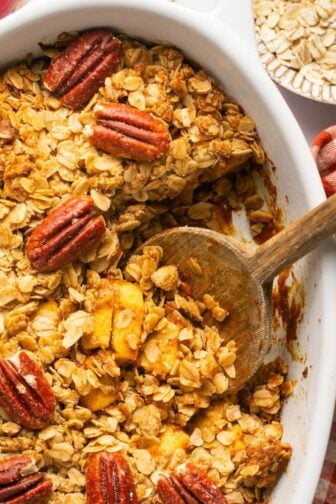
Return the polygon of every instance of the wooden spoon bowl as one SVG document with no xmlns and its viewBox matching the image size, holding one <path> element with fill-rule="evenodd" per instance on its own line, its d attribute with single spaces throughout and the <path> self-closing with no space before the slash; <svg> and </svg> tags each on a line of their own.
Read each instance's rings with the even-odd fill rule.
<svg viewBox="0 0 336 504">
<path fill-rule="evenodd" d="M 145 245 L 159 245 L 163 250 L 163 264 L 176 264 L 182 278 L 186 278 L 194 299 L 202 300 L 203 295 L 207 293 L 213 295 L 220 305 L 229 311 L 229 315 L 223 323 L 216 322 L 212 317 L 204 320 L 208 324 L 217 326 L 225 342 L 234 339 L 238 347 L 238 358 L 236 362 L 236 378 L 230 381 L 230 392 L 240 388 L 260 366 L 269 347 L 271 335 L 271 306 L 269 293 L 264 293 L 264 287 L 259 284 L 249 272 L 247 260 L 248 256 L 239 243 L 219 233 L 205 229 L 189 227 L 182 227 L 168 230 L 152 237 Z M 202 276 L 191 273 L 189 265 L 190 258 L 196 259 L 201 267 L 203 272 Z"/>
<path fill-rule="evenodd" d="M 291 224 L 282 231 L 255 250 L 231 238 L 210 230 L 191 227 L 174 228 L 153 236 L 144 245 L 157 245 L 163 248 L 163 264 L 176 264 L 182 277 L 186 277 L 194 299 L 202 300 L 204 294 L 210 294 L 231 313 L 223 323 L 217 323 L 213 319 L 204 321 L 208 324 L 216 324 L 224 341 L 235 340 L 238 347 L 236 366 L 236 378 L 229 380 L 229 392 L 233 392 L 242 387 L 261 365 L 270 346 L 272 333 L 272 282 L 276 275 L 316 247 L 319 242 L 336 231 L 336 194 L 313 210 Z M 202 269 L 202 275 L 191 274 L 190 257 L 196 259 Z"/>
</svg>

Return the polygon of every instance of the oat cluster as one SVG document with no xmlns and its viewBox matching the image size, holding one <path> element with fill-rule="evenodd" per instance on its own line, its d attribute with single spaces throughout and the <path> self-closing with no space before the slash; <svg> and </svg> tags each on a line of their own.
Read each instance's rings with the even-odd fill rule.
<svg viewBox="0 0 336 504">
<path fill-rule="evenodd" d="M 6 70 L 0 77 L 0 310 L 0 356 L 5 359 L 22 349 L 41 365 L 57 399 L 56 412 L 49 426 L 36 432 L 22 427 L 3 415 L 0 420 L 0 454 L 21 453 L 33 458 L 54 482 L 51 504 L 82 504 L 85 500 L 85 471 L 88 455 L 102 450 L 124 452 L 133 473 L 140 502 L 147 504 L 160 502 L 154 488 L 158 475 L 187 461 L 205 469 L 223 492 L 229 504 L 264 502 L 290 459 L 291 449 L 282 439 L 280 413 L 283 400 L 292 393 L 292 381 L 286 380 L 287 366 L 280 360 L 266 367 L 237 395 L 219 399 L 235 375 L 236 345 L 204 321 L 209 312 L 216 321 L 224 321 L 231 314 L 209 294 L 199 301 L 191 298 L 186 281 L 174 265 L 162 266 L 162 249 L 148 246 L 140 255 L 134 251 L 150 235 L 172 226 L 192 224 L 231 234 L 235 231 L 229 216 L 232 211 L 244 212 L 254 237 L 276 230 L 277 216 L 259 182 L 268 180 L 266 157 L 252 119 L 201 70 L 195 70 L 178 50 L 161 46 L 148 46 L 122 36 L 123 62 L 120 69 L 109 78 L 84 109 L 73 113 L 43 87 L 42 78 L 50 58 L 28 59 Z M 61 270 L 50 273 L 37 273 L 28 260 L 24 248 L 31 232 L 51 210 L 72 195 L 90 194 L 98 210 L 104 214 L 107 227 L 100 246 Z M 136 162 L 114 157 L 96 149 L 88 140 L 86 130 L 93 124 L 95 105 L 104 100 L 123 102 L 159 117 L 168 124 L 172 139 L 167 155 L 152 162 Z M 62 35 L 55 47 L 43 48 L 47 57 L 55 57 L 74 35 Z M 203 275 L 200 265 L 191 256 L 189 265 L 194 274 Z"/>
<path fill-rule="evenodd" d="M 257 33 L 270 52 L 275 54 L 278 60 L 284 65 L 295 70 L 313 84 L 320 85 L 336 85 L 336 2 L 332 0 L 254 0 L 254 9 Z"/>
</svg>

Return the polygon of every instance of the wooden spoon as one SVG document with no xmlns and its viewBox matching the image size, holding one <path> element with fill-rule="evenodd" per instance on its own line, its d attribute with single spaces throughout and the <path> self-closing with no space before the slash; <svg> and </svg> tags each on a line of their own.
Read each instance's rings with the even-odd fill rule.
<svg viewBox="0 0 336 504">
<path fill-rule="evenodd" d="M 276 275 L 316 247 L 318 243 L 336 231 L 336 194 L 317 207 L 285 228 L 254 251 L 245 245 L 231 238 L 214 231 L 193 227 L 182 227 L 174 228 L 153 236 L 142 246 L 157 245 L 163 248 L 163 264 L 176 264 L 182 277 L 186 277 L 194 299 L 202 300 L 204 294 L 208 293 L 214 296 L 221 305 L 229 310 L 230 314 L 224 322 L 218 326 L 226 341 L 234 339 L 238 346 L 236 365 L 236 378 L 229 381 L 229 391 L 233 392 L 242 387 L 261 365 L 270 346 L 272 329 L 272 282 Z M 201 276 L 193 273 L 190 264 L 190 257 L 197 259 L 203 271 Z"/>
</svg>

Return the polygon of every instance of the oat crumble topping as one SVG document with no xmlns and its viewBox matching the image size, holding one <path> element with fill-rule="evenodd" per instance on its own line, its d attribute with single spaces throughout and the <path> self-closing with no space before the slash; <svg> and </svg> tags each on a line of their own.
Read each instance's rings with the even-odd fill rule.
<svg viewBox="0 0 336 504">
<path fill-rule="evenodd" d="M 49 62 L 76 34 L 62 34 L 54 47 L 44 47 L 45 57 L 25 60 L 0 75 L 0 150 L 0 329 L 1 335 L 0 356 L 7 359 L 22 348 L 42 365 L 58 402 L 52 424 L 40 431 L 29 431 L 2 415 L 0 422 L 0 454 L 20 453 L 31 456 L 54 482 L 53 504 L 80 504 L 85 502 L 85 470 L 88 454 L 103 450 L 124 452 L 134 475 L 139 500 L 144 504 L 159 503 L 154 487 L 158 475 L 187 461 L 206 469 L 231 504 L 265 502 L 291 456 L 291 446 L 281 441 L 283 430 L 280 421 L 281 405 L 294 388 L 287 376 L 287 365 L 280 359 L 266 367 L 237 395 L 220 397 L 227 390 L 229 377 L 235 377 L 236 344 L 221 337 L 215 327 L 205 325 L 203 317 L 208 310 L 217 321 L 224 321 L 231 314 L 209 294 L 197 301 L 188 294 L 188 284 L 174 265 L 161 266 L 162 250 L 158 247 L 146 247 L 141 255 L 134 252 L 151 235 L 175 225 L 197 225 L 232 234 L 231 212 L 245 210 L 253 237 L 280 227 L 265 196 L 258 190 L 257 177 L 268 172 L 267 160 L 253 121 L 204 71 L 194 69 L 179 50 L 162 46 L 148 46 L 122 35 L 123 62 L 119 70 L 109 77 L 83 110 L 72 112 L 43 87 L 41 80 Z M 72 195 L 90 194 L 98 210 L 104 214 L 108 228 L 99 247 L 62 270 L 40 274 L 33 269 L 24 251 L 28 235 L 49 212 Z M 86 135 L 93 122 L 95 106 L 105 100 L 123 102 L 161 118 L 169 127 L 172 139 L 167 155 L 149 163 L 116 158 L 94 148 Z M 191 256 L 189 268 L 196 275 L 204 274 L 196 260 Z"/>
</svg>

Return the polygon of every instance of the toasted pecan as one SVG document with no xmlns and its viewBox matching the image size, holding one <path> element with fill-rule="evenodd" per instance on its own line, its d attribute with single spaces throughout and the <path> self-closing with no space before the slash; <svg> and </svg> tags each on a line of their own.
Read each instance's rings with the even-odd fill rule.
<svg viewBox="0 0 336 504">
<path fill-rule="evenodd" d="M 213 504 L 228 504 L 224 496 L 213 481 L 206 473 L 205 471 L 191 464 L 187 464 L 182 466 L 169 476 L 160 478 L 157 484 L 157 492 L 163 504 L 198 504 L 202 503 Z"/>
<path fill-rule="evenodd" d="M 78 109 L 84 106 L 98 90 L 101 85 L 103 85 L 105 78 L 115 71 L 121 59 L 121 43 L 118 38 L 114 37 L 109 30 L 101 29 L 95 29 L 84 33 L 74 41 L 52 62 L 44 76 L 44 84 L 47 89 L 58 94 L 61 98 L 62 103 L 72 109 Z"/>
<path fill-rule="evenodd" d="M 28 257 L 35 268 L 40 271 L 52 271 L 63 267 L 76 259 L 81 255 L 93 249 L 99 242 L 106 229 L 106 225 L 103 216 L 94 214 L 94 206 L 92 198 L 88 196 L 72 197 L 57 208 L 50 212 L 48 216 L 34 229 L 28 241 L 27 250 Z"/>
<path fill-rule="evenodd" d="M 52 389 L 47 381 L 38 365 L 23 351 L 8 359 L 0 359 L 0 405 L 13 420 L 24 427 L 32 429 L 41 429 L 47 426 L 53 417 L 56 403 Z"/>
<path fill-rule="evenodd" d="M 90 137 L 91 142 L 97 147 L 117 157 L 133 159 L 139 161 L 151 161 L 162 156 L 168 151 L 171 138 L 167 126 L 160 120 L 145 112 L 139 110 L 126 104 L 114 103 L 107 103 L 97 106 L 95 113 L 97 122 Z"/>
<path fill-rule="evenodd" d="M 125 458 L 119 453 L 110 453 L 103 451 L 90 455 L 86 475 L 86 504 L 138 504 L 138 501 L 132 474 L 129 466 Z"/>
<path fill-rule="evenodd" d="M 45 478 L 45 473 L 39 472 L 34 462 L 30 457 L 19 455 L 0 461 L 0 502 L 6 504 L 46 504 L 51 496 L 52 490 L 52 484 L 51 480 Z"/>
</svg>

